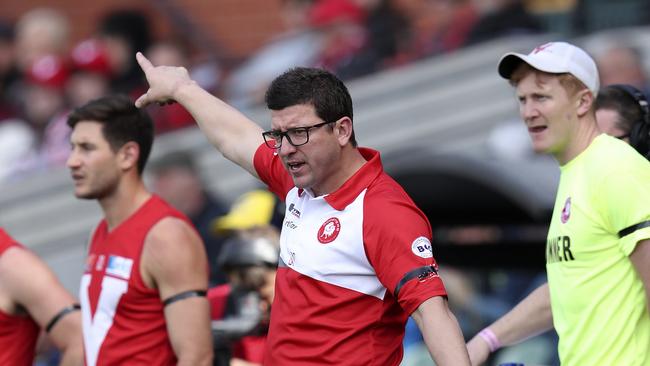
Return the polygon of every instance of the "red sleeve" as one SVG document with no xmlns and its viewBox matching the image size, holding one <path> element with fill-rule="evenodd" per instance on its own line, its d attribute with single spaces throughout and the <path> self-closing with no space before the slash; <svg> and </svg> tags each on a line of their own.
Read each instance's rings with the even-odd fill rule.
<svg viewBox="0 0 650 366">
<path fill-rule="evenodd" d="M 253 159 L 254 167 L 261 180 L 268 186 L 270 191 L 276 194 L 280 199 L 284 201 L 288 192 L 294 187 L 293 181 L 283 165 L 280 159 L 273 149 L 269 149 L 263 142 L 258 148 Z"/>
<path fill-rule="evenodd" d="M 436 296 L 446 296 L 444 285 L 437 272 L 438 268 L 432 253 L 431 240 L 431 228 L 428 220 L 401 188 L 396 184 L 367 192 L 365 200 L 363 233 L 366 253 L 380 281 L 393 295 L 405 311 L 410 315 L 423 301 Z"/>
</svg>

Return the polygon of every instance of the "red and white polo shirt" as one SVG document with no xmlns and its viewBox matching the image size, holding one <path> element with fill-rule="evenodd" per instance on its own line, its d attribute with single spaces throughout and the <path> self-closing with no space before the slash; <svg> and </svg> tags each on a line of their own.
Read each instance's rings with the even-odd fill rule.
<svg viewBox="0 0 650 366">
<path fill-rule="evenodd" d="M 335 192 L 315 198 L 309 191 L 296 188 L 278 156 L 262 144 L 255 154 L 254 163 L 257 173 L 273 192 L 286 201 L 286 209 L 281 236 L 281 252 L 264 365 L 346 365 L 381 366 L 398 365 L 402 357 L 402 342 L 406 319 L 423 301 L 435 296 L 446 296 L 444 285 L 439 277 L 431 246 L 431 228 L 427 219 L 401 187 L 384 172 L 378 151 L 359 148 L 367 163 Z"/>
</svg>

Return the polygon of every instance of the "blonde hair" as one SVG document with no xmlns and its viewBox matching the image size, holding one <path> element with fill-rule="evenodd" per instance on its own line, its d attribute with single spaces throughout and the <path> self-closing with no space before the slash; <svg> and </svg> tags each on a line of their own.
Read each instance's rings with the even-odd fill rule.
<svg viewBox="0 0 650 366">
<path fill-rule="evenodd" d="M 513 72 L 509 80 L 510 84 L 516 87 L 519 82 L 528 74 L 532 72 L 536 75 L 536 85 L 542 85 L 545 81 L 538 77 L 540 75 L 557 76 L 561 85 L 567 92 L 568 96 L 575 96 L 580 91 L 584 89 L 588 89 L 587 86 L 573 75 L 569 73 L 563 73 L 557 74 L 545 72 L 534 68 L 523 61 Z"/>
</svg>

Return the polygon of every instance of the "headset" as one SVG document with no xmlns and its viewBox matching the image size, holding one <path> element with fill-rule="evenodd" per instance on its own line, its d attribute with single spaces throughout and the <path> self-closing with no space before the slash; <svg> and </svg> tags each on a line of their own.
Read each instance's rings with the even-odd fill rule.
<svg viewBox="0 0 650 366">
<path fill-rule="evenodd" d="M 642 155 L 650 161 L 650 108 L 647 97 L 638 89 L 630 85 L 624 84 L 616 84 L 610 86 L 622 91 L 634 99 L 634 100 L 638 105 L 641 112 L 641 120 L 634 122 L 629 133 L 630 145 Z"/>
</svg>

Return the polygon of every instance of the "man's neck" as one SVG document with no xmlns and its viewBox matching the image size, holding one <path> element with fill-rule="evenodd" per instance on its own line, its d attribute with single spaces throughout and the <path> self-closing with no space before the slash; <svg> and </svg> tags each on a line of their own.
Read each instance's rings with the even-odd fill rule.
<svg viewBox="0 0 650 366">
<path fill-rule="evenodd" d="M 138 179 L 131 183 L 123 181 L 111 195 L 100 199 L 99 202 L 110 230 L 112 230 L 124 221 L 134 213 L 151 197 L 151 193 L 146 189 L 141 179 Z"/>
<path fill-rule="evenodd" d="M 586 116 L 576 125 L 576 129 L 566 147 L 562 151 L 555 155 L 555 157 L 558 161 L 560 165 L 564 165 L 571 161 L 588 148 L 595 138 L 602 133 L 598 128 L 595 120 L 596 119 L 590 116 Z"/>
<path fill-rule="evenodd" d="M 337 190 L 357 172 L 366 162 L 365 158 L 364 158 L 358 148 L 349 147 L 350 150 L 345 151 L 341 156 L 340 167 L 333 179 L 328 182 L 331 183 L 327 186 L 319 187 L 319 190 L 313 188 L 311 189 L 314 196 L 319 196 L 331 193 Z"/>
</svg>

